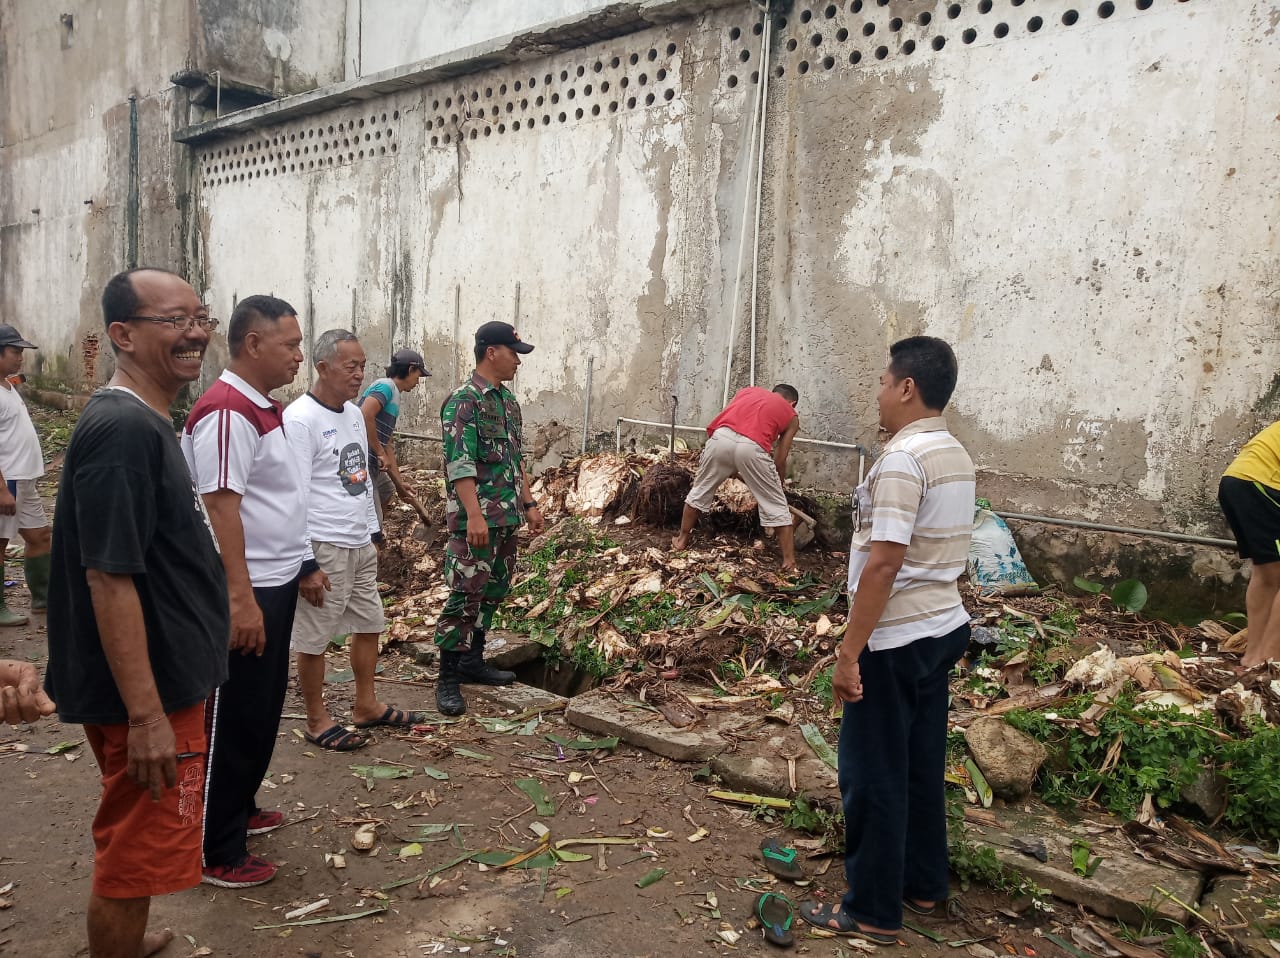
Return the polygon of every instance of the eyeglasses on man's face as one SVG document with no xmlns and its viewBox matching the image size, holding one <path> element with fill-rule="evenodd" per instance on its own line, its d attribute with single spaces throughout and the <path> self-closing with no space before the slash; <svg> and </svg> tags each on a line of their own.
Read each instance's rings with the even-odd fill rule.
<svg viewBox="0 0 1280 958">
<path fill-rule="evenodd" d="M 178 333 L 188 333 L 194 325 L 207 332 L 214 330 L 220 324 L 218 319 L 206 315 L 193 317 L 187 316 L 172 316 L 168 317 L 148 316 L 130 316 L 129 321 L 148 321 L 146 322 L 168 324 Z"/>
</svg>

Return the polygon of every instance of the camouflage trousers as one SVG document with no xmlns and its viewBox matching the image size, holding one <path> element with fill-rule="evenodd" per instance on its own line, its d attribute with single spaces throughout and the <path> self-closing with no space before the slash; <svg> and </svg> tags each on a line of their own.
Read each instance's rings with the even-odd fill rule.
<svg viewBox="0 0 1280 958">
<path fill-rule="evenodd" d="M 444 569 L 445 581 L 450 592 L 436 626 L 435 644 L 443 650 L 464 652 L 470 650 L 471 634 L 474 628 L 489 629 L 498 606 L 510 590 L 517 554 L 517 526 L 490 527 L 489 531 L 489 545 L 475 549 L 468 544 L 465 532 L 452 533 L 446 544 Z"/>
</svg>

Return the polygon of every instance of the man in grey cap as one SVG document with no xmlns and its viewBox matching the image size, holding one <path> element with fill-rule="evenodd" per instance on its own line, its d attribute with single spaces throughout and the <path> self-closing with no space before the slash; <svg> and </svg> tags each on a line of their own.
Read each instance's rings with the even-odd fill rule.
<svg viewBox="0 0 1280 958">
<path fill-rule="evenodd" d="M 28 617 L 8 609 L 3 594 L 3 555 L 10 539 L 19 533 L 24 541 L 24 569 L 33 612 L 47 609 L 51 538 L 49 522 L 37 488 L 37 480 L 44 475 L 44 463 L 39 439 L 23 399 L 9 379 L 22 371 L 25 349 L 37 349 L 11 325 L 0 325 L 0 481 L 0 626 L 26 625 Z"/>
<path fill-rule="evenodd" d="M 437 708 L 445 715 L 459 715 L 466 710 L 459 683 L 507 685 L 516 679 L 513 672 L 494 668 L 483 660 L 486 635 L 499 604 L 509 591 L 517 555 L 517 530 L 526 520 L 533 535 L 542 533 L 545 521 L 533 498 L 523 462 L 521 409 L 513 394 L 504 384 L 514 379 L 521 359 L 535 348 L 522 340 L 510 324 L 496 321 L 484 324 L 476 333 L 474 353 L 477 365 L 472 377 L 443 402 L 441 418 L 447 493 L 446 520 L 449 536 L 445 548 L 444 575 L 450 592 L 437 623 L 435 641 L 440 650 L 440 672 L 436 690 Z"/>
<path fill-rule="evenodd" d="M 416 498 L 416 493 L 401 477 L 392 440 L 403 396 L 415 388 L 423 376 L 429 376 L 422 355 L 413 349 L 403 348 L 393 353 L 384 377 L 377 380 L 364 391 L 359 402 L 367 433 L 374 490 L 374 500 L 379 522 L 385 532 L 384 511 L 395 491 L 403 501 L 410 502 Z"/>
</svg>

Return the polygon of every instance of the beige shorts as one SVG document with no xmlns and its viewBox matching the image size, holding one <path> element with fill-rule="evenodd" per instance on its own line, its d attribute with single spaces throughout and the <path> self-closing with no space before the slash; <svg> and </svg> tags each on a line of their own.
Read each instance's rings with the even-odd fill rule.
<svg viewBox="0 0 1280 958">
<path fill-rule="evenodd" d="M 687 504 L 704 513 L 710 511 L 718 487 L 736 472 L 757 500 L 761 525 L 767 528 L 792 525 L 792 520 L 785 494 L 773 458 L 755 441 L 742 436 L 727 427 L 721 427 L 716 430 L 702 450 L 697 474 L 692 488 L 685 500 Z"/>
<path fill-rule="evenodd" d="M 290 646 L 294 651 L 322 655 L 331 639 L 350 633 L 367 633 L 380 634 L 386 625 L 376 580 L 378 563 L 376 547 L 372 544 L 359 548 L 346 548 L 322 542 L 312 542 L 313 550 L 320 568 L 329 576 L 331 590 L 325 593 L 323 605 L 317 608 L 299 594 Z"/>
<path fill-rule="evenodd" d="M 15 495 L 16 505 L 15 515 L 10 516 L 0 516 L 0 539 L 14 539 L 21 529 L 35 529 L 48 527 L 49 521 L 37 488 L 37 479 L 14 480 L 16 491 Z"/>
</svg>

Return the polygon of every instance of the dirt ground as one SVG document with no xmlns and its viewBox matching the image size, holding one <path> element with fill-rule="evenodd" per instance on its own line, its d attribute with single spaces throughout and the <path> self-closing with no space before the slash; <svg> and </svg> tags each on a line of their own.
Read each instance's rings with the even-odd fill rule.
<svg viewBox="0 0 1280 958">
<path fill-rule="evenodd" d="M 301 702 L 291 686 L 267 786 L 259 794 L 260 805 L 286 812 L 287 827 L 250 840 L 251 850 L 282 866 L 274 882 L 241 892 L 204 886 L 154 901 L 151 927 L 171 927 L 179 937 L 162 953 L 168 956 L 408 956 L 452 954 L 531 956 L 760 954 L 771 949 L 750 922 L 757 892 L 740 886 L 747 879 L 800 900 L 815 893 L 830 899 L 844 890 L 840 860 L 812 857 L 805 866 L 815 879 L 810 890 L 771 885 L 757 848 L 767 834 L 790 842 L 804 837 L 756 820 L 749 811 L 710 800 L 694 769 L 626 746 L 593 752 L 565 748 L 562 760 L 547 733 L 578 737 L 557 715 L 547 716 L 529 736 L 491 733 L 476 718 L 501 714 L 473 694 L 469 716 L 410 737 L 382 734 L 362 752 L 341 755 L 320 750 L 302 740 Z M 84 922 L 93 858 L 90 825 L 99 795 L 92 753 L 82 744 L 55 755 L 45 751 L 62 743 L 83 743 L 82 729 L 47 720 L 34 727 L 0 730 L 0 804 L 7 826 L 0 830 L 0 955 L 73 956 L 86 954 Z M 1006 899 L 975 889 L 959 895 L 951 917 L 916 920 L 947 942 L 981 941 L 999 954 L 1055 956 L 1063 954 L 1039 937 L 1028 918 L 1013 918 Z M 481 849 L 533 849 L 539 840 L 529 826 L 541 821 L 553 840 L 590 839 L 565 849 L 591 858 L 523 870 L 450 863 Z M 0 655 L 44 664 L 47 654 L 43 616 L 29 626 L 0 632 Z M 431 685 L 383 682 L 378 693 L 397 707 L 430 709 L 434 701 Z M 331 651 L 329 695 L 335 715 L 348 715 L 353 686 L 341 680 L 346 656 Z M 797 918 L 797 953 L 818 956 L 852 955 L 850 943 L 808 935 Z M 69 417 L 35 409 L 52 457 L 65 442 Z M 384 656 L 383 679 L 420 680 L 424 670 L 393 650 Z M 912 931 L 904 931 L 899 955 L 939 955 L 954 950 Z M 537 779 L 555 802 L 555 814 L 538 817 L 517 779 Z M 350 770 L 356 763 L 413 771 L 412 778 L 365 780 Z M 377 822 L 377 845 L 370 854 L 352 850 L 351 836 L 365 822 Z M 328 898 L 328 903 L 303 918 L 328 922 L 282 927 L 287 912 Z M 8 589 L 12 608 L 27 609 L 26 592 L 20 585 Z M 642 890 L 636 882 L 657 867 L 666 875 Z M 686 840 L 700 826 L 710 834 L 697 843 Z M 20 580 L 20 564 L 8 562 L 5 573 Z M 325 853 L 343 855 L 346 867 L 338 868 Z M 46 484 L 51 511 L 56 470 Z M 431 835 L 425 824 L 457 826 Z M 459 748 L 489 756 L 482 759 L 456 753 Z M 427 766 L 448 778 L 430 777 Z"/>
<path fill-rule="evenodd" d="M 275 881 L 241 892 L 204 886 L 155 901 L 152 927 L 169 926 L 179 935 L 165 955 L 346 956 L 408 956 L 467 953 L 529 956 L 632 955 L 702 955 L 770 950 L 758 931 L 746 930 L 755 894 L 738 886 L 738 879 L 770 880 L 759 862 L 758 845 L 767 834 L 799 838 L 751 819 L 750 813 L 705 798 L 706 786 L 692 781 L 694 769 L 624 746 L 611 753 L 574 752 L 559 762 L 546 732 L 577 737 L 560 719 L 547 718 L 532 737 L 489 733 L 472 718 L 499 713 L 472 695 L 469 719 L 430 730 L 417 743 L 384 734 L 370 747 L 350 755 L 322 752 L 301 740 L 300 702 L 292 689 L 262 805 L 287 812 L 289 826 L 251 841 L 253 851 L 282 866 Z M 90 827 L 98 792 L 92 753 L 84 746 L 53 756 L 42 751 L 59 743 L 83 741 L 80 727 L 47 723 L 0 733 L 0 745 L 22 743 L 31 751 L 0 753 L 0 801 L 9 823 L 0 836 L 0 887 L 14 883 L 0 917 L 0 954 L 84 955 L 84 916 L 92 865 Z M 382 887 L 441 867 L 468 850 L 536 847 L 529 825 L 540 820 L 553 838 L 628 838 L 627 844 L 571 846 L 592 859 L 528 871 L 487 869 L 469 862 L 440 871 L 438 884 L 415 882 L 382 893 Z M 998 915 L 971 922 L 921 920 L 949 939 L 1002 938 L 1021 953 L 1033 940 L 1031 929 Z M 0 655 L 44 662 L 43 620 L 0 635 Z M 382 915 L 286 929 L 259 927 L 285 922 L 284 912 L 327 898 L 330 904 L 308 917 L 326 918 L 386 907 Z M 397 706 L 428 708 L 433 698 L 429 688 L 381 683 L 378 691 Z M 539 818 L 514 781 L 537 778 L 556 802 L 556 814 Z M 837 896 L 843 883 L 838 860 L 810 860 L 816 888 Z M 357 764 L 413 768 L 413 778 L 367 782 L 348 769 Z M 353 852 L 349 839 L 364 821 L 380 822 L 375 853 Z M 459 826 L 422 842 L 422 855 L 399 859 L 425 822 Z M 933 955 L 948 950 L 912 932 L 904 932 L 905 954 Z M 802 954 L 839 956 L 842 942 L 801 937 Z M 972 894 L 963 899 L 970 915 L 992 914 L 990 897 Z M 328 687 L 339 712 L 350 707 L 351 684 Z M 417 672 L 406 660 L 392 655 L 382 676 Z M 654 868 L 666 869 L 665 878 L 642 890 L 634 884 Z M 721 928 L 745 932 L 734 949 L 716 937 Z M 324 853 L 345 854 L 344 869 L 328 866 Z M 711 834 L 690 844 L 691 820 Z M 485 760 L 456 755 L 458 746 L 492 757 Z M 447 781 L 425 776 L 424 765 L 448 774 Z M 708 895 L 717 897 L 721 920 L 710 915 Z M 331 652 L 334 672 L 347 667 L 343 655 Z M 585 775 L 575 786 L 567 782 L 573 771 Z M 798 900 L 805 890 L 778 888 Z"/>
</svg>

